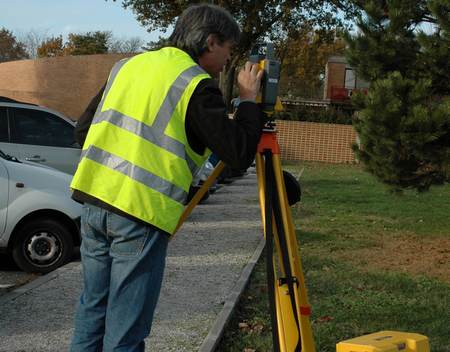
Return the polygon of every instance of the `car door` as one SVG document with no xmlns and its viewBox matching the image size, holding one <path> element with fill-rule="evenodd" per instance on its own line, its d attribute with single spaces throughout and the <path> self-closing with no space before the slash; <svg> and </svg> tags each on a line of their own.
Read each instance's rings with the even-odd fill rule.
<svg viewBox="0 0 450 352">
<path fill-rule="evenodd" d="M 0 106 L 0 148 L 3 152 L 7 153 L 7 149 L 8 151 L 10 147 L 8 144 L 9 142 L 9 127 L 6 107 L 2 106 Z"/>
<path fill-rule="evenodd" d="M 74 174 L 80 157 L 81 150 L 74 138 L 74 126 L 62 118 L 49 112 L 32 108 L 8 107 L 8 111 L 11 145 L 15 145 L 12 154 L 20 159 L 36 162 L 52 167 L 67 173 Z"/>
<path fill-rule="evenodd" d="M 1 159 L 0 159 L 0 236 L 4 231 L 6 226 L 7 212 L 8 206 L 9 184 L 9 179 L 7 170 Z"/>
<path fill-rule="evenodd" d="M 0 158 L 0 235 L 3 233 L 6 225 L 7 206 L 8 200 L 8 174 L 6 168 Z M 7 143 L 9 140 L 9 131 L 6 111 L 6 107 L 0 107 L 0 150 L 2 150 L 2 145 Z"/>
</svg>

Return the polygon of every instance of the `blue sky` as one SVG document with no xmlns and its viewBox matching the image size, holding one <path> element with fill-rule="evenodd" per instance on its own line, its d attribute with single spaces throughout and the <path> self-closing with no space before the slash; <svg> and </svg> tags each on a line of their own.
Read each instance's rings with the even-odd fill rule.
<svg viewBox="0 0 450 352">
<path fill-rule="evenodd" d="M 122 8 L 121 1 L 103 0 L 16 0 L 10 1 L 0 0 L 0 26 L 12 31 L 17 36 L 33 30 L 53 36 L 61 35 L 65 37 L 72 32 L 78 33 L 90 31 L 105 30 L 112 31 L 113 35 L 119 38 L 140 37 L 146 42 L 157 39 L 161 33 L 148 33 L 135 18 L 131 10 Z"/>
</svg>

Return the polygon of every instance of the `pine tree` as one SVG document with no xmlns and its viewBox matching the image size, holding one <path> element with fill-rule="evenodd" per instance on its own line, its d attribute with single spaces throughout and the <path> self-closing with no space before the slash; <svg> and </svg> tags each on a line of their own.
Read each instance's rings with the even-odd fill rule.
<svg viewBox="0 0 450 352">
<path fill-rule="evenodd" d="M 108 41 L 111 37 L 111 32 L 107 31 L 96 31 L 94 32 L 89 32 L 82 34 L 70 33 L 68 36 L 68 42 L 66 43 L 64 48 L 67 55 L 82 55 L 103 54 L 107 53 L 108 49 Z"/>
<path fill-rule="evenodd" d="M 28 57 L 26 52 L 25 45 L 21 42 L 17 40 L 13 33 L 5 28 L 0 28 L 0 62 L 4 62 L 9 61 L 27 59 Z"/>
<path fill-rule="evenodd" d="M 345 35 L 348 45 L 347 56 L 350 63 L 361 77 L 371 82 L 371 86 L 368 95 L 357 94 L 353 100 L 359 111 L 354 118 L 354 125 L 360 137 L 360 147 L 354 146 L 354 150 L 367 169 L 381 180 L 397 189 L 406 188 L 414 188 L 420 191 L 426 190 L 432 185 L 450 181 L 450 0 L 371 0 L 365 2 L 364 10 L 365 16 L 359 18 L 358 25 L 360 32 L 356 35 Z"/>
</svg>

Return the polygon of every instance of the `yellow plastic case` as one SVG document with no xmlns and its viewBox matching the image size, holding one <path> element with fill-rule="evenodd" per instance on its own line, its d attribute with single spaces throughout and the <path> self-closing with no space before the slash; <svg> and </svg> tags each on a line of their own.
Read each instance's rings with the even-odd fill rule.
<svg viewBox="0 0 450 352">
<path fill-rule="evenodd" d="M 383 331 L 367 335 L 366 335 L 340 342 L 336 346 L 336 352 L 428 352 L 430 351 L 428 338 L 426 336 L 414 333 L 410 333 L 391 331 Z"/>
</svg>

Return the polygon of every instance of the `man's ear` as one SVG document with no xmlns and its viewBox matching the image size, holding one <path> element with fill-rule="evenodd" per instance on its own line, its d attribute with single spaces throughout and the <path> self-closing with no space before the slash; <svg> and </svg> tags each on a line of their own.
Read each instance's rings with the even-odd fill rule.
<svg viewBox="0 0 450 352">
<path fill-rule="evenodd" d="M 209 34 L 206 40 L 208 48 L 209 53 L 210 52 L 214 51 L 214 49 L 217 44 L 217 36 L 213 34 Z"/>
</svg>

